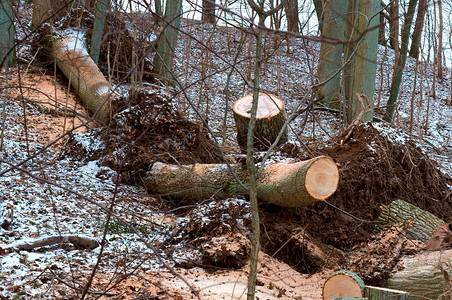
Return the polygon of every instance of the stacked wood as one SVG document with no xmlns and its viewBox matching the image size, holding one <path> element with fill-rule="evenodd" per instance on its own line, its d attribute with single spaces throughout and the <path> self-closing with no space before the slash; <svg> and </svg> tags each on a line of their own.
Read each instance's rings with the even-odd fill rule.
<svg viewBox="0 0 452 300">
<path fill-rule="evenodd" d="M 445 299 L 452 296 L 452 283 L 450 276 L 452 269 L 452 250 L 444 251 L 426 251 L 413 256 L 406 256 L 401 259 L 399 271 L 395 272 L 388 280 L 385 286 L 392 289 L 400 289 L 409 292 L 412 297 L 426 299 Z"/>
<path fill-rule="evenodd" d="M 111 93 L 111 88 L 109 83 L 89 55 L 84 46 L 84 42 L 81 37 L 85 34 L 81 32 L 69 31 L 64 38 L 57 40 L 52 47 L 52 53 L 56 61 L 58 66 L 68 79 L 81 99 L 92 114 L 96 114 L 95 119 L 107 125 L 111 119 L 112 109 L 111 103 L 115 95 Z"/>
<path fill-rule="evenodd" d="M 388 205 L 382 205 L 382 210 L 378 219 L 381 223 L 378 229 L 384 229 L 385 225 L 390 225 L 401 224 L 406 230 L 407 238 L 419 240 L 426 243 L 436 230 L 445 224 L 445 222 L 434 215 L 414 205 L 402 200 L 395 200 Z"/>
<path fill-rule="evenodd" d="M 310 204 L 316 201 L 327 199 L 334 193 L 338 185 L 339 175 L 337 166 L 331 158 L 326 156 L 321 156 L 305 161 L 292 163 L 280 162 L 269 165 L 259 175 L 257 193 L 258 199 L 267 202 L 286 207 L 296 207 Z M 242 187 L 233 176 L 226 164 L 198 164 L 182 166 L 159 163 L 155 163 L 143 180 L 144 185 L 151 194 L 165 195 L 176 199 L 206 199 L 214 196 L 219 199 L 230 197 L 239 194 L 247 194 L 247 190 Z M 249 172 L 240 165 L 232 165 L 232 169 L 240 180 L 246 185 L 249 181 Z"/>
<path fill-rule="evenodd" d="M 397 300 L 409 300 L 410 296 L 408 292 L 397 290 L 379 287 L 371 286 L 365 286 L 364 289 L 364 296 L 369 300 L 382 300 L 386 299 Z"/>
<path fill-rule="evenodd" d="M 362 279 L 356 274 L 350 271 L 346 270 L 341 270 L 334 273 L 328 277 L 324 284 L 322 292 L 322 299 L 326 300 L 330 300 L 334 297 L 351 298 L 363 298 L 364 294 L 363 290 L 365 285 Z"/>
<path fill-rule="evenodd" d="M 276 139 L 286 120 L 283 100 L 274 95 L 266 93 L 259 93 L 256 120 L 256 124 L 254 134 L 254 148 L 260 150 L 267 150 Z M 251 110 L 253 98 L 253 94 L 250 94 L 236 101 L 233 106 L 233 112 L 237 130 L 237 140 L 240 147 L 243 152 L 246 152 L 248 127 L 251 115 Z M 287 142 L 287 129 L 285 129 L 283 134 L 278 143 L 279 144 Z"/>
</svg>

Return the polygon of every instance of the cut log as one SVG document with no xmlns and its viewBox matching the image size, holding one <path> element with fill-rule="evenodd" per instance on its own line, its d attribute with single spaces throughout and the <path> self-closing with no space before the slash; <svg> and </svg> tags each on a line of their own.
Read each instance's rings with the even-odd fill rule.
<svg viewBox="0 0 452 300">
<path fill-rule="evenodd" d="M 285 207 L 296 207 L 306 205 L 319 200 L 325 200 L 334 193 L 338 185 L 339 175 L 337 166 L 331 158 L 326 156 L 321 156 L 306 161 L 293 163 L 281 162 L 275 163 L 265 168 L 259 176 L 257 195 L 260 200 Z M 150 171 L 146 175 L 143 181 L 145 186 L 150 193 L 160 195 L 169 196 L 176 199 L 205 199 L 213 196 L 222 199 L 239 194 L 246 194 L 245 190 L 238 184 L 226 164 L 198 164 L 182 166 L 159 163 L 155 163 Z M 240 180 L 246 184 L 249 180 L 249 173 L 240 165 L 231 165 Z"/>
<path fill-rule="evenodd" d="M 41 248 L 47 246 L 66 243 L 71 243 L 76 246 L 85 249 L 93 249 L 99 246 L 99 242 L 92 238 L 82 236 L 74 235 L 58 235 L 56 236 L 46 236 L 39 238 L 32 239 L 21 241 L 16 242 L 2 249 L 7 253 L 13 251 L 23 251 L 21 250 L 29 251 L 37 248 Z"/>
<path fill-rule="evenodd" d="M 452 250 L 444 251 L 426 251 L 413 256 L 403 257 L 401 261 L 399 271 L 395 273 L 390 277 L 385 285 L 387 288 L 404 290 L 409 292 L 410 296 L 417 299 L 448 299 L 451 295 L 452 284 L 450 277 L 452 270 Z"/>
<path fill-rule="evenodd" d="M 384 229 L 385 225 L 403 224 L 401 225 L 406 228 L 406 234 L 408 238 L 419 240 L 426 243 L 436 230 L 445 224 L 445 222 L 434 215 L 411 204 L 402 200 L 395 200 L 389 204 L 391 205 L 382 205 L 382 210 L 380 214 L 379 219 L 383 224 L 379 226 L 380 229 Z"/>
<path fill-rule="evenodd" d="M 330 300 L 334 297 L 353 298 L 363 298 L 363 290 L 365 285 L 362 279 L 356 274 L 352 272 L 345 270 L 341 270 L 334 273 L 328 277 L 324 284 L 322 292 L 322 296 L 324 300 Z"/>
<path fill-rule="evenodd" d="M 85 34 L 81 32 L 70 31 L 65 37 L 60 39 L 55 42 L 52 49 L 52 53 L 56 61 L 58 66 L 71 83 L 77 93 L 90 112 L 96 113 L 95 119 L 105 124 L 109 123 L 112 113 L 112 108 L 111 104 L 113 99 L 116 95 L 111 93 L 110 85 L 97 66 L 87 52 L 84 46 L 84 42 L 81 37 Z"/>
<path fill-rule="evenodd" d="M 384 300 L 388 299 L 395 300 L 409 300 L 410 298 L 409 293 L 404 291 L 397 290 L 379 287 L 369 286 L 365 286 L 364 289 L 364 296 L 369 300 Z"/>
<path fill-rule="evenodd" d="M 286 120 L 284 105 L 283 101 L 274 95 L 265 93 L 259 93 L 255 130 L 254 133 L 254 147 L 260 151 L 267 150 L 276 139 Z M 251 115 L 250 115 L 253 98 L 253 94 L 250 94 L 236 101 L 233 106 L 233 112 L 237 130 L 237 140 L 240 147 L 243 152 L 246 152 L 248 126 Z M 287 129 L 285 129 L 283 134 L 278 143 L 279 144 L 287 142 Z"/>
</svg>

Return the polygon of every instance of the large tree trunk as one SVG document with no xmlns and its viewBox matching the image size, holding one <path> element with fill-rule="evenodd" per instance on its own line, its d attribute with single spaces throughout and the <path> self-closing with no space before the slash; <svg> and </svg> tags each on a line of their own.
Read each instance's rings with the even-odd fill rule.
<svg viewBox="0 0 452 300">
<path fill-rule="evenodd" d="M 339 73 L 330 78 L 341 66 L 343 62 L 342 56 L 345 25 L 346 23 L 345 19 L 347 14 L 348 0 L 333 0 L 331 1 L 327 1 L 323 10 L 323 28 L 321 36 L 321 43 L 319 59 L 319 63 L 317 69 L 317 77 L 320 82 L 328 80 L 324 85 L 320 86 L 317 90 L 317 98 L 323 102 L 327 106 L 335 108 L 338 108 L 340 104 L 341 86 L 341 74 Z"/>
<path fill-rule="evenodd" d="M 95 8 L 95 19 L 93 27 L 91 42 L 90 49 L 90 54 L 94 62 L 97 64 L 99 59 L 101 45 L 102 43 L 105 25 L 107 11 L 108 5 L 108 0 L 97 0 Z"/>
<path fill-rule="evenodd" d="M 75 2 L 67 0 L 35 0 L 34 3 L 32 18 L 32 24 L 33 28 L 39 27 L 42 23 L 47 22 L 51 24 L 66 15 L 71 6 L 75 6 L 80 2 L 75 1 Z"/>
<path fill-rule="evenodd" d="M 355 298 L 362 299 L 364 295 L 364 283 L 362 279 L 356 274 L 350 271 L 346 270 L 339 270 L 328 277 L 324 284 L 322 291 L 322 299 L 329 300 L 340 297 L 348 299 Z"/>
<path fill-rule="evenodd" d="M 0 0 L 0 70 L 3 68 L 13 66 L 15 59 L 15 53 L 14 48 L 15 40 L 14 17 L 11 0 Z"/>
<path fill-rule="evenodd" d="M 423 29 L 424 27 L 424 20 L 427 9 L 427 4 L 428 0 L 419 0 L 419 4 L 415 25 L 413 32 L 412 42 L 410 50 L 409 55 L 410 56 L 417 59 L 419 55 L 419 46 Z"/>
<path fill-rule="evenodd" d="M 95 118 L 106 125 L 110 120 L 112 112 L 111 102 L 114 95 L 111 92 L 110 85 L 84 48 L 84 42 L 76 35 L 82 35 L 82 33 L 73 32 L 73 34 L 59 40 L 55 42 L 52 48 L 52 53 L 56 61 L 58 66 L 69 80 L 77 93 L 91 113 L 96 113 Z"/>
<path fill-rule="evenodd" d="M 384 118 L 385 121 L 391 122 L 392 120 L 395 109 L 395 103 L 398 97 L 403 74 L 407 56 L 410 33 L 410 30 L 415 10 L 417 4 L 417 0 L 410 0 L 406 17 L 402 28 L 401 43 L 400 54 L 395 62 L 393 75 L 391 83 L 390 94 Z"/>
<path fill-rule="evenodd" d="M 452 296 L 451 292 L 452 284 L 449 277 L 452 271 L 452 250 L 427 252 L 420 253 L 414 256 L 407 256 L 402 258 L 401 262 L 402 267 L 388 279 L 385 287 L 403 290 L 409 292 L 411 297 L 418 299 L 448 299 Z"/>
<path fill-rule="evenodd" d="M 274 95 L 263 93 L 259 93 L 255 128 L 254 131 L 254 141 L 253 146 L 259 150 L 267 150 L 276 139 L 286 120 L 283 101 Z M 233 111 L 237 129 L 237 140 L 242 152 L 246 152 L 247 146 L 247 137 L 250 118 L 251 105 L 253 98 L 253 94 L 250 94 L 236 101 L 233 106 Z M 280 144 L 287 142 L 287 129 L 285 129 L 283 135 L 277 144 Z"/>
<path fill-rule="evenodd" d="M 203 22 L 207 22 L 213 24 L 215 23 L 215 11 L 216 9 L 215 0 L 203 0 L 202 3 L 202 20 Z"/>
<path fill-rule="evenodd" d="M 373 97 L 375 90 L 375 82 L 377 65 L 378 33 L 379 18 L 378 13 L 381 6 L 379 0 L 368 0 L 364 1 L 350 0 L 349 4 L 348 13 L 349 22 L 347 24 L 345 35 L 350 41 L 357 41 L 365 34 L 360 43 L 355 42 L 351 42 L 346 45 L 344 56 L 347 61 L 352 54 L 353 56 L 351 60 L 344 70 L 345 88 L 345 97 L 347 100 L 346 114 L 347 118 L 347 123 L 351 124 L 357 121 L 366 122 L 373 119 Z"/>
<path fill-rule="evenodd" d="M 337 188 L 339 178 L 338 167 L 330 157 L 321 156 L 307 161 L 292 163 L 281 162 L 270 165 L 259 174 L 257 190 L 257 199 L 285 207 L 296 207 L 306 205 L 320 200 L 324 200 L 331 196 Z M 237 194 L 248 194 L 237 182 L 226 165 L 220 164 L 198 164 L 186 166 L 181 166 L 156 163 L 146 175 L 143 181 L 145 186 L 150 193 L 181 199 L 204 199 L 212 197 L 221 198 L 231 197 Z M 249 172 L 240 165 L 231 165 L 240 180 L 247 185 L 249 181 Z"/>
<path fill-rule="evenodd" d="M 399 12 L 399 0 L 393 0 L 395 1 L 390 1 L 389 6 L 389 35 L 390 45 L 393 50 L 394 48 L 395 54 L 395 60 L 397 60 L 400 51 L 399 42 L 399 19 L 400 21 Z"/>
</svg>

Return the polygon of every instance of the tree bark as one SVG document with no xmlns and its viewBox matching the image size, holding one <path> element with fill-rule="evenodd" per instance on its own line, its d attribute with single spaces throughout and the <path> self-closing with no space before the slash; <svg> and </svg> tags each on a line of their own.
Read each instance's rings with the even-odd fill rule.
<svg viewBox="0 0 452 300">
<path fill-rule="evenodd" d="M 321 39 L 337 40 L 335 42 L 322 40 L 321 43 L 319 59 L 319 63 L 317 69 L 317 77 L 320 82 L 326 81 L 329 78 L 342 66 L 343 61 L 342 56 L 343 50 L 344 32 L 346 24 L 346 17 L 348 4 L 348 0 L 334 0 L 330 1 L 327 1 L 323 10 L 323 31 L 322 29 Z M 341 84 L 341 77 L 339 73 L 317 89 L 317 98 L 327 106 L 333 108 L 340 108 Z"/>
<path fill-rule="evenodd" d="M 364 297 L 369 300 L 382 300 L 386 299 L 397 300 L 409 300 L 410 296 L 408 292 L 403 291 L 384 288 L 371 286 L 365 286 L 364 289 Z"/>
<path fill-rule="evenodd" d="M 286 120 L 283 101 L 274 95 L 263 93 L 259 93 L 255 128 L 254 129 L 254 140 L 253 147 L 261 151 L 268 149 L 276 139 Z M 236 101 L 233 106 L 233 112 L 237 130 L 237 140 L 242 152 L 246 152 L 247 142 L 248 127 L 250 120 L 250 114 L 253 95 L 251 94 Z M 287 143 L 287 128 L 278 143 L 279 144 Z"/>
<path fill-rule="evenodd" d="M 307 205 L 320 200 L 324 200 L 331 196 L 337 188 L 339 178 L 338 167 L 330 157 L 320 156 L 307 161 L 292 163 L 281 162 L 273 164 L 264 169 L 258 176 L 257 189 L 257 198 L 263 201 L 285 207 L 295 207 Z M 204 199 L 212 197 L 221 198 L 231 197 L 238 194 L 248 194 L 245 190 L 238 184 L 226 166 L 222 164 L 199 164 L 183 166 L 156 163 L 143 179 L 146 189 L 151 193 L 179 199 Z M 248 185 L 249 179 L 249 172 L 240 165 L 233 165 L 232 168 L 240 180 Z"/>
<path fill-rule="evenodd" d="M 399 19 L 400 21 L 399 12 L 399 0 L 393 0 L 395 1 L 390 1 L 389 8 L 389 34 L 390 44 L 391 48 L 395 51 L 395 59 L 397 62 L 397 59 L 399 55 L 400 50 L 399 43 Z"/>
<path fill-rule="evenodd" d="M 347 44 L 344 52 L 346 61 L 352 54 L 353 56 L 349 64 L 345 67 L 344 72 L 346 107 L 347 124 L 353 124 L 358 118 L 358 121 L 365 122 L 372 120 L 373 116 L 373 97 L 375 90 L 375 84 L 377 65 L 378 35 L 379 16 L 377 14 L 380 8 L 380 0 L 368 0 L 364 1 L 350 0 L 348 11 L 348 20 L 345 34 L 346 38 L 351 42 Z M 353 42 L 360 40 L 360 43 Z M 364 38 L 361 34 L 365 34 Z M 372 30 L 366 31 L 372 28 Z"/>
<path fill-rule="evenodd" d="M 99 59 L 101 45 L 102 43 L 104 31 L 108 4 L 108 0 L 97 0 L 95 12 L 95 19 L 93 27 L 90 48 L 90 54 L 94 62 L 97 64 Z"/>
<path fill-rule="evenodd" d="M 202 21 L 205 22 L 213 24 L 215 23 L 215 8 L 216 10 L 215 4 L 215 0 L 203 0 L 202 3 Z"/>
<path fill-rule="evenodd" d="M 428 0 L 419 0 L 419 5 L 416 18 L 415 25 L 413 32 L 411 48 L 410 49 L 409 56 L 410 56 L 417 59 L 419 56 L 419 46 L 424 26 L 424 21 L 427 8 L 427 6 Z"/>
<path fill-rule="evenodd" d="M 15 52 L 14 47 L 15 41 L 14 18 L 12 6 L 10 0 L 0 0 L 0 70 L 4 68 L 10 67 L 14 65 L 15 59 Z"/>
<path fill-rule="evenodd" d="M 402 28 L 401 43 L 400 54 L 396 62 L 395 62 L 393 75 L 391 83 L 390 94 L 388 101 L 386 110 L 383 118 L 385 121 L 392 122 L 393 116 L 395 109 L 395 103 L 398 97 L 403 74 L 404 69 L 406 61 L 408 49 L 410 30 L 415 10 L 417 4 L 417 0 L 410 0 L 409 2 L 407 14 L 405 17 L 405 21 Z"/>
<path fill-rule="evenodd" d="M 317 17 L 318 18 L 319 30 L 321 34 L 323 31 L 323 0 L 313 0 Z"/>
<path fill-rule="evenodd" d="M 287 24 L 287 30 L 291 32 L 298 33 L 299 33 L 299 25 L 298 4 L 298 0 L 287 0 L 284 6 L 286 14 Z"/>
<path fill-rule="evenodd" d="M 452 250 L 444 251 L 428 251 L 422 252 L 414 256 L 404 256 L 399 264 L 403 266 L 389 278 L 385 286 L 392 289 L 398 289 L 408 291 L 411 297 L 427 299 L 447 299 L 452 296 L 451 292 L 452 284 L 449 277 L 452 271 Z"/>
<path fill-rule="evenodd" d="M 443 54 L 443 32 L 444 28 L 443 21 L 442 2 L 441 0 L 437 0 L 438 5 L 438 9 L 439 29 L 438 35 L 437 54 L 437 75 L 440 82 L 443 80 Z"/>
<path fill-rule="evenodd" d="M 419 240 L 423 242 L 427 242 L 436 230 L 445 224 L 445 222 L 434 215 L 411 204 L 402 200 L 395 200 L 388 205 L 382 205 L 382 210 L 378 219 L 383 223 L 378 227 L 382 229 L 387 225 L 403 224 L 401 225 L 406 228 L 406 236 L 411 239 Z"/>
<path fill-rule="evenodd" d="M 328 277 L 324 284 L 322 291 L 322 299 L 327 300 L 333 299 L 333 297 L 354 298 L 363 298 L 363 290 L 365 285 L 362 279 L 356 274 L 352 272 L 345 270 L 341 270 L 334 273 Z"/>
<path fill-rule="evenodd" d="M 97 120 L 105 124 L 109 123 L 112 113 L 112 108 L 111 103 L 115 95 L 111 94 L 110 90 L 110 86 L 108 82 L 97 66 L 90 57 L 84 47 L 84 42 L 77 36 L 83 33 L 71 32 L 73 33 L 55 42 L 52 48 L 52 54 L 56 61 L 58 66 L 68 79 L 75 90 L 90 112 L 92 112 Z"/>
<path fill-rule="evenodd" d="M 158 40 L 156 48 L 156 54 L 154 60 L 154 68 L 155 72 L 164 84 L 174 86 L 175 82 L 172 72 L 177 41 L 182 9 L 182 0 L 168 0 L 166 3 L 164 29 Z"/>
<path fill-rule="evenodd" d="M 74 3 L 73 1 L 65 0 L 35 0 L 34 3 L 32 18 L 32 24 L 33 28 L 39 27 L 42 23 L 47 22 L 51 24 L 67 14 L 68 10 L 71 8 L 71 4 L 75 6 L 78 2 Z"/>
</svg>

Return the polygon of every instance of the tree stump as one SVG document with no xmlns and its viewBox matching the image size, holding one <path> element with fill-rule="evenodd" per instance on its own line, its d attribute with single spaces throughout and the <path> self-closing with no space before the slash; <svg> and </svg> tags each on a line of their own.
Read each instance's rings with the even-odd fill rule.
<svg viewBox="0 0 452 300">
<path fill-rule="evenodd" d="M 363 290 L 365 285 L 362 279 L 356 274 L 350 271 L 345 270 L 341 270 L 332 274 L 325 282 L 323 287 L 322 294 L 324 300 L 331 300 L 335 297 L 352 298 L 363 298 Z"/>
<path fill-rule="evenodd" d="M 259 93 L 257 112 L 256 119 L 256 124 L 254 134 L 254 148 L 260 151 L 267 150 L 276 139 L 286 120 L 284 105 L 283 101 L 274 95 L 266 93 Z M 251 110 L 253 98 L 253 94 L 250 94 L 236 101 L 233 106 L 233 112 L 237 130 L 237 140 L 242 152 L 246 152 L 248 127 L 251 115 Z M 278 143 L 279 144 L 287 142 L 287 129 L 285 129 L 283 134 Z"/>
<path fill-rule="evenodd" d="M 321 200 L 325 200 L 334 193 L 338 185 L 339 175 L 337 165 L 330 157 L 322 156 L 296 163 L 278 162 L 266 167 L 258 176 L 257 196 L 260 200 L 285 207 L 296 207 L 306 205 Z M 175 199 L 206 199 L 214 196 L 219 200 L 239 194 L 247 194 L 247 191 L 240 186 L 232 175 L 226 164 L 199 164 L 182 166 L 159 163 L 155 163 L 150 171 L 146 173 L 143 182 L 149 193 L 168 196 Z M 232 165 L 232 168 L 240 180 L 247 186 L 249 180 L 249 172 L 240 165 Z"/>
</svg>

